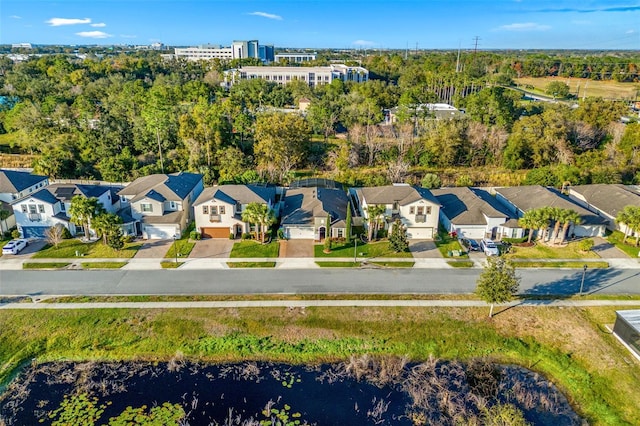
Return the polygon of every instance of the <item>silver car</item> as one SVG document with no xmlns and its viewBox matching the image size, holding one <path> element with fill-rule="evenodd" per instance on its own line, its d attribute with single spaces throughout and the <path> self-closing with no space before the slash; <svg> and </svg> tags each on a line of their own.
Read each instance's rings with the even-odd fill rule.
<svg viewBox="0 0 640 426">
<path fill-rule="evenodd" d="M 13 254 L 13 255 L 17 254 L 22 250 L 28 245 L 28 243 L 26 239 L 17 239 L 9 242 L 4 246 L 2 250 L 2 254 Z"/>
<path fill-rule="evenodd" d="M 485 238 L 481 240 L 480 245 L 481 248 L 483 252 L 484 252 L 486 256 L 498 256 L 500 253 L 498 248 L 494 241 Z"/>
</svg>

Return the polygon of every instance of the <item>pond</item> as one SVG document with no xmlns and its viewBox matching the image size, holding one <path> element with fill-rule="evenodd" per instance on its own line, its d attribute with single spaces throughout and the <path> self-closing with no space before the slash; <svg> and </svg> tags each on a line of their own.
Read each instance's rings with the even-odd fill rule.
<svg viewBox="0 0 640 426">
<path fill-rule="evenodd" d="M 163 363 L 136 362 L 122 363 L 55 363 L 35 364 L 24 371 L 9 385 L 0 399 L 0 424 L 11 425 L 51 424 L 60 414 L 51 415 L 63 402 L 66 395 L 88 395 L 104 408 L 98 424 L 107 424 L 109 419 L 119 415 L 128 407 L 155 407 L 167 402 L 180 405 L 186 414 L 180 425 L 387 425 L 454 424 L 460 421 L 483 424 L 483 416 L 495 416 L 495 409 L 508 407 L 532 424 L 551 425 L 578 425 L 581 421 L 560 392 L 540 375 L 516 366 L 497 365 L 485 360 L 465 364 L 432 359 L 420 364 L 410 363 L 401 358 L 380 358 L 361 356 L 342 363 L 304 366 L 259 362 L 247 362 L 232 364 L 203 364 L 176 359 Z"/>
</svg>

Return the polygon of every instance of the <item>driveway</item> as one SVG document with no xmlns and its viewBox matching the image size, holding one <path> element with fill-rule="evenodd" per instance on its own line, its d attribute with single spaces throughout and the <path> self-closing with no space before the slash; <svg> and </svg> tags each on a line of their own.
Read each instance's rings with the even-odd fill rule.
<svg viewBox="0 0 640 426">
<path fill-rule="evenodd" d="M 44 248 L 47 243 L 46 240 L 42 240 L 30 240 L 27 246 L 19 253 L 15 255 L 7 254 L 9 255 L 2 255 L 3 258 L 12 259 L 25 259 L 30 258 L 37 252 Z"/>
<path fill-rule="evenodd" d="M 171 246 L 174 240 L 144 240 L 142 247 L 138 251 L 134 257 L 135 258 L 163 258 Z"/>
<path fill-rule="evenodd" d="M 232 249 L 235 242 L 234 240 L 209 238 L 203 240 L 197 241 L 188 258 L 229 258 Z"/>
<path fill-rule="evenodd" d="M 414 258 L 443 258 L 440 252 L 437 248 L 434 242 L 429 240 L 409 240 L 409 249 L 412 254 Z"/>
<path fill-rule="evenodd" d="M 290 240 L 280 240 L 280 246 L 279 257 L 286 258 L 314 258 L 314 241 L 310 239 L 292 239 Z"/>
<path fill-rule="evenodd" d="M 605 259 L 628 258 L 628 257 L 625 253 L 621 251 L 602 237 L 594 237 L 594 246 L 591 250 L 598 254 L 601 258 Z"/>
</svg>

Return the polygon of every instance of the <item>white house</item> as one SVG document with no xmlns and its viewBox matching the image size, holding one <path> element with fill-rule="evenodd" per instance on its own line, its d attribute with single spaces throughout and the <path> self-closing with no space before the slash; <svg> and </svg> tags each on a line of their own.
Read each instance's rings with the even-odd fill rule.
<svg viewBox="0 0 640 426">
<path fill-rule="evenodd" d="M 245 233 L 250 233 L 252 224 L 248 224 L 242 221 L 242 213 L 250 203 L 264 204 L 278 216 L 278 197 L 283 192 L 274 186 L 270 186 L 254 184 L 246 185 L 224 185 L 205 188 L 193 204 L 196 229 L 206 238 L 239 238 Z"/>
<path fill-rule="evenodd" d="M 360 188 L 355 190 L 361 215 L 365 218 L 365 226 L 369 226 L 369 220 L 368 207 L 375 205 L 384 205 L 385 230 L 390 226 L 398 217 L 407 229 L 407 235 L 409 239 L 433 239 L 437 233 L 439 220 L 440 203 L 428 189 L 410 186 L 406 184 L 396 184 L 386 186 Z"/>
<path fill-rule="evenodd" d="M 0 233 L 6 232 L 17 225 L 15 216 L 13 213 L 13 209 L 10 204 L 13 201 L 24 197 L 30 195 L 49 184 L 49 179 L 45 176 L 34 175 L 28 172 L 12 170 L 0 169 L 0 209 L 9 212 L 9 216 L 5 219 L 0 221 Z"/>
<path fill-rule="evenodd" d="M 193 173 L 180 172 L 171 174 L 155 174 L 139 178 L 118 192 L 121 206 L 131 208 L 131 216 L 136 222 L 136 233 L 147 239 L 170 239 L 181 234 L 187 227 L 193 217 L 192 203 L 200 194 L 203 190 L 203 182 L 202 175 Z"/>
<path fill-rule="evenodd" d="M 281 85 L 285 85 L 293 81 L 302 81 L 306 83 L 311 87 L 329 84 L 334 80 L 339 79 L 343 81 L 364 82 L 368 81 L 369 71 L 362 67 L 354 67 L 341 64 L 332 64 L 332 65 L 320 67 L 271 67 L 247 66 L 237 69 L 224 70 L 224 84 L 228 87 L 242 80 L 253 79 L 257 78 L 276 83 Z"/>
<path fill-rule="evenodd" d="M 524 234 L 520 227 L 512 228 L 513 223 L 506 223 L 517 215 L 512 214 L 492 196 L 485 191 L 477 188 L 459 187 L 447 188 L 435 189 L 431 191 L 441 204 L 440 215 L 440 220 L 442 224 L 449 233 L 455 232 L 460 237 L 475 239 L 489 238 L 493 239 L 510 238 L 520 238 Z"/>
</svg>

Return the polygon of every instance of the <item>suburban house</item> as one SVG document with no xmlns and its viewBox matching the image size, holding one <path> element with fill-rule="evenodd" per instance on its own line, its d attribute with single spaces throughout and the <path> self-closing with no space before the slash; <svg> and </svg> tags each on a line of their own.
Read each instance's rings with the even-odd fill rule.
<svg viewBox="0 0 640 426">
<path fill-rule="evenodd" d="M 504 238 L 521 238 L 524 232 L 514 221 L 509 220 L 517 216 L 508 211 L 506 207 L 499 202 L 491 195 L 483 189 L 462 187 L 436 189 L 431 191 L 441 205 L 440 214 L 440 221 L 444 228 L 450 233 L 456 232 L 459 237 L 474 239 L 490 238 L 494 240 Z"/>
<path fill-rule="evenodd" d="M 587 209 L 597 214 L 606 220 L 607 229 L 612 230 L 618 229 L 623 232 L 627 231 L 625 223 L 616 223 L 615 219 L 621 210 L 628 206 L 640 207 L 640 194 L 621 184 L 594 184 L 592 185 L 586 185 L 570 186 L 568 189 L 570 198 Z"/>
<path fill-rule="evenodd" d="M 384 228 L 388 230 L 396 218 L 400 219 L 406 228 L 408 239 L 433 239 L 437 233 L 439 220 L 440 203 L 428 189 L 419 187 L 413 187 L 406 184 L 396 184 L 387 186 L 358 188 L 354 190 L 359 204 L 360 213 L 365 219 L 365 226 L 368 227 L 369 218 L 368 211 L 369 206 L 385 206 L 383 216 L 385 220 Z"/>
<path fill-rule="evenodd" d="M 136 222 L 136 234 L 148 239 L 170 239 L 181 234 L 187 227 L 193 217 L 192 204 L 203 190 L 203 175 L 183 172 L 168 174 L 155 174 L 139 178 L 134 181 L 118 192 L 122 208 L 130 207 L 131 216 Z"/>
<path fill-rule="evenodd" d="M 330 215 L 331 238 L 341 238 L 346 236 L 346 219 L 349 197 L 342 189 L 317 187 L 300 187 L 287 190 L 283 201 L 284 203 L 281 225 L 285 238 L 290 239 L 312 239 L 318 241 L 324 240 L 327 235 L 327 220 Z"/>
<path fill-rule="evenodd" d="M 31 194 L 39 189 L 48 185 L 49 181 L 47 177 L 32 174 L 28 172 L 0 169 L 0 209 L 9 212 L 9 216 L 6 219 L 0 220 L 0 233 L 6 232 L 10 229 L 16 226 L 16 219 L 13 213 L 13 209 L 10 203 L 18 199 L 22 198 Z"/>
<path fill-rule="evenodd" d="M 47 228 L 60 224 L 68 229 L 73 236 L 79 233 L 84 234 L 83 224 L 75 224 L 71 222 L 68 213 L 72 198 L 78 196 L 89 198 L 95 197 L 100 205 L 109 213 L 117 213 L 119 206 L 119 198 L 116 193 L 121 187 L 116 187 L 109 185 L 90 185 L 69 183 L 62 184 L 56 183 L 45 187 L 25 198 L 14 201 L 12 205 L 18 229 L 23 238 L 44 238 Z M 91 230 L 89 234 L 95 234 Z"/>
<path fill-rule="evenodd" d="M 267 205 L 278 217 L 279 209 L 278 199 L 282 191 L 274 186 L 270 186 L 254 184 L 246 185 L 224 185 L 205 188 L 193 204 L 196 229 L 206 238 L 240 238 L 242 234 L 251 232 L 251 226 L 256 224 L 249 224 L 242 221 L 242 213 L 250 203 L 257 203 Z"/>
<path fill-rule="evenodd" d="M 568 197 L 556 190 L 538 185 L 530 186 L 506 187 L 496 189 L 496 199 L 502 203 L 507 207 L 508 211 L 519 218 L 523 216 L 525 211 L 545 207 L 553 207 L 572 210 L 578 213 L 583 222 L 577 225 L 572 224 L 568 230 L 568 236 L 584 237 L 601 236 L 605 235 L 607 221 L 603 218 L 574 202 Z"/>
</svg>

